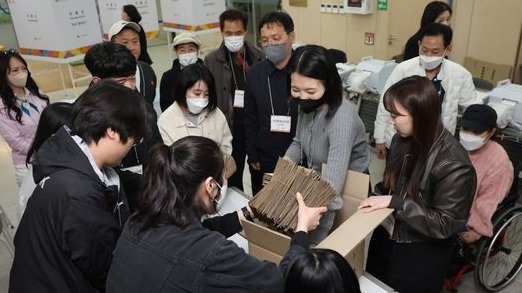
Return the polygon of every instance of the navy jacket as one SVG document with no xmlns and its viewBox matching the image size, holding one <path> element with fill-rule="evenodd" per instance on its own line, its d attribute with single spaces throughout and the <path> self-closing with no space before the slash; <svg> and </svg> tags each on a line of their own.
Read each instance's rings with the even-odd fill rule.
<svg viewBox="0 0 522 293">
<path fill-rule="evenodd" d="M 291 98 L 289 90 L 290 78 L 286 68 L 279 71 L 267 58 L 253 65 L 247 79 L 244 107 L 244 120 L 246 140 L 246 149 L 249 163 L 256 162 L 261 162 L 261 171 L 265 173 L 273 171 L 277 162 L 278 157 L 283 156 L 294 138 L 296 129 L 298 109 L 297 102 Z M 275 115 L 291 115 L 291 129 L 290 133 L 279 133 L 270 131 L 270 126 L 272 111 L 272 104 Z M 269 77 L 272 99 L 270 98 L 268 82 Z"/>
</svg>

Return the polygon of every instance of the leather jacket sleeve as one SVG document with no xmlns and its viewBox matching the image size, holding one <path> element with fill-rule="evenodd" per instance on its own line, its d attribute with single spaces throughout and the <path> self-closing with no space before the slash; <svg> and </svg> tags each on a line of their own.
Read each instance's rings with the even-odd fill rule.
<svg viewBox="0 0 522 293">
<path fill-rule="evenodd" d="M 441 239 L 449 238 L 466 222 L 473 198 L 476 186 L 476 177 L 474 169 L 470 163 L 462 160 L 453 160 L 445 159 L 431 169 L 428 181 L 416 199 L 408 196 L 404 198 L 402 208 L 395 212 L 396 220 L 402 221 L 414 230 L 425 236 L 432 238 Z"/>
</svg>

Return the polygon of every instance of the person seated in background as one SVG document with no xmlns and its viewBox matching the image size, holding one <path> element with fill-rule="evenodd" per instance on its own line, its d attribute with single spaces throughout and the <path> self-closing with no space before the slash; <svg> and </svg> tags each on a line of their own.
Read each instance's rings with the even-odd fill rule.
<svg viewBox="0 0 522 293">
<path fill-rule="evenodd" d="M 59 102 L 51 104 L 42 111 L 35 135 L 27 154 L 26 162 L 29 171 L 23 178 L 19 191 L 19 218 L 20 220 L 25 210 L 26 205 L 29 198 L 32 194 L 38 182 L 34 181 L 32 164 L 35 155 L 43 143 L 64 125 L 65 125 L 72 129 L 72 112 L 73 106 L 71 103 L 63 102 Z"/>
<path fill-rule="evenodd" d="M 425 76 L 432 82 L 436 89 L 439 97 L 439 107 L 444 127 L 453 134 L 455 133 L 459 108 L 463 110 L 470 105 L 484 103 L 476 92 L 470 72 L 462 66 L 450 60 L 444 58 L 451 50 L 451 45 L 453 33 L 450 27 L 439 23 L 430 23 L 420 33 L 420 56 L 411 59 L 398 64 L 389 77 L 384 88 L 384 92 L 392 85 L 404 78 L 415 75 Z M 378 107 L 376 116 L 374 134 L 376 145 L 376 154 L 379 159 L 385 159 L 393 136 L 395 132 L 393 128 L 389 123 L 390 114 L 385 108 L 383 102 L 383 96 L 381 96 Z"/>
<path fill-rule="evenodd" d="M 151 150 L 151 161 L 144 174 L 144 180 L 137 212 L 133 214 L 127 223 L 114 251 L 114 257 L 107 280 L 107 293 L 188 292 L 284 292 L 284 273 L 275 264 L 258 260 L 226 238 L 242 230 L 240 219 L 253 221 L 249 207 L 220 216 L 201 221 L 202 216 L 218 212 L 226 192 L 224 175 L 225 163 L 219 146 L 211 139 L 199 136 L 189 136 L 179 139 L 170 146 L 160 145 Z M 308 247 L 307 232 L 314 229 L 319 223 L 320 215 L 326 211 L 325 207 L 313 208 L 306 206 L 301 195 L 297 193 L 298 221 L 289 251 L 281 264 L 291 263 L 298 254 L 293 250 L 305 251 Z"/>
<path fill-rule="evenodd" d="M 325 293 L 361 293 L 359 282 L 355 273 L 346 259 L 336 251 L 328 249 L 311 249 L 304 252 L 302 246 L 289 252 L 298 255 L 286 271 L 285 278 L 285 293 L 314 293 L 318 292 Z"/>
<path fill-rule="evenodd" d="M 184 67 L 194 63 L 204 63 L 198 56 L 201 43 L 200 39 L 192 32 L 183 32 L 176 36 L 173 41 L 173 48 L 178 58 L 173 61 L 172 68 L 165 72 L 162 76 L 160 84 L 160 107 L 163 112 L 174 103 L 174 90 L 178 75 Z"/>
<path fill-rule="evenodd" d="M 137 61 L 135 73 L 135 82 L 137 91 L 141 93 L 147 102 L 153 105 L 155 99 L 157 79 L 155 74 L 151 66 L 145 62 L 137 60 L 141 53 L 141 48 L 139 36 L 141 29 L 137 23 L 125 21 L 121 20 L 113 24 L 109 30 L 108 37 L 111 42 L 127 47 Z"/>
<path fill-rule="evenodd" d="M 140 23 L 142 19 L 142 17 L 137 8 L 131 4 L 123 5 L 121 17 L 123 21 L 133 22 L 139 25 L 140 31 L 138 32 L 139 36 L 140 46 L 140 54 L 138 60 L 146 63 L 151 65 L 153 63 L 147 51 L 147 41 L 145 32 L 143 28 Z"/>
<path fill-rule="evenodd" d="M 88 292 L 105 292 L 106 279 L 111 261 L 114 248 L 129 214 L 129 208 L 118 177 L 112 167 L 117 166 L 132 146 L 150 133 L 147 123 L 147 114 L 146 103 L 140 94 L 135 91 L 110 81 L 103 81 L 88 88 L 74 104 L 72 118 L 73 126 L 70 130 L 64 126 L 42 144 L 35 156 L 33 164 L 33 171 L 35 182 L 39 182 L 28 202 L 26 210 L 15 235 L 15 254 L 9 280 L 9 292 L 67 293 Z"/>
<path fill-rule="evenodd" d="M 0 134 L 3 138 L 11 150 L 12 159 L 15 171 L 16 182 L 19 187 L 23 178 L 28 171 L 25 161 L 27 153 L 36 131 L 41 112 L 49 103 L 49 98 L 45 95 L 41 93 L 38 86 L 32 77 L 25 60 L 16 50 L 9 50 L 0 52 Z"/>
<path fill-rule="evenodd" d="M 89 49 L 84 58 L 84 62 L 87 68 L 93 77 L 91 85 L 103 80 L 108 79 L 123 85 L 128 88 L 136 90 L 136 60 L 130 51 L 124 46 L 110 42 L 102 42 L 95 45 Z M 129 204 L 132 211 L 134 208 L 134 204 L 141 181 L 141 175 L 148 161 L 148 151 L 156 144 L 163 144 L 156 122 L 156 114 L 151 104 L 146 103 L 146 106 L 148 114 L 146 123 L 150 126 L 150 134 L 140 142 L 133 145 L 131 151 L 123 158 L 119 168 L 116 169 L 121 178 L 122 184 L 129 200 Z"/>
<path fill-rule="evenodd" d="M 427 4 L 424 10 L 421 20 L 420 28 L 406 43 L 403 55 L 403 61 L 419 56 L 419 43 L 421 39 L 420 33 L 424 27 L 431 23 L 439 23 L 445 25 L 450 26 L 451 22 L 452 10 L 450 6 L 446 3 L 441 1 L 434 1 Z"/>
<path fill-rule="evenodd" d="M 489 237 L 493 236 L 493 226 L 491 221 L 492 217 L 498 206 L 509 193 L 514 177 L 513 166 L 506 152 L 503 147 L 492 139 L 497 129 L 497 115 L 494 109 L 486 105 L 472 105 L 467 108 L 462 117 L 461 128 L 459 133 L 462 146 L 469 152 L 469 156 L 477 175 L 477 188 L 467 223 L 467 230 L 459 234 L 459 239 L 463 242 L 469 244 L 475 242 L 484 236 Z"/>
<path fill-rule="evenodd" d="M 209 69 L 202 64 L 197 63 L 185 67 L 181 72 L 175 87 L 174 94 L 175 102 L 161 114 L 158 120 L 158 124 L 159 130 L 165 144 L 170 145 L 181 138 L 192 135 L 206 137 L 213 140 L 217 143 L 224 155 L 231 155 L 232 151 L 232 136 L 228 125 L 225 116 L 217 106 L 217 99 L 214 79 Z"/>
</svg>

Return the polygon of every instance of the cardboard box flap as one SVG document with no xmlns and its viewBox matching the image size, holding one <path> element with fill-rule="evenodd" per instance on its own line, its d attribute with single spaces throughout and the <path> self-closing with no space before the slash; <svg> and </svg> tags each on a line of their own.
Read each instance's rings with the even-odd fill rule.
<svg viewBox="0 0 522 293">
<path fill-rule="evenodd" d="M 359 210 L 328 236 L 328 237 L 318 244 L 317 248 L 325 248 L 332 249 L 345 256 L 360 243 L 387 217 L 393 212 L 393 209 L 382 209 L 366 213 L 361 210 Z"/>
<path fill-rule="evenodd" d="M 361 200 L 367 198 L 369 189 L 370 179 L 370 175 L 362 173 L 351 170 L 348 170 L 347 174 L 343 188 L 342 193 L 343 196 L 351 196 Z M 327 164 L 322 164 L 321 174 L 325 174 Z"/>
<path fill-rule="evenodd" d="M 281 233 L 276 232 L 268 228 L 253 222 L 241 220 L 241 224 L 249 242 L 274 253 L 283 256 L 285 255 L 289 248 L 291 239 L 290 237 Z"/>
</svg>

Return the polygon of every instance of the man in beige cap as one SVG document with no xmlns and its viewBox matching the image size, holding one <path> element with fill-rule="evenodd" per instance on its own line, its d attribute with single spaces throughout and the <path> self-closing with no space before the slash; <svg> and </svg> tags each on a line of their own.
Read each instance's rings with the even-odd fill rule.
<svg viewBox="0 0 522 293">
<path fill-rule="evenodd" d="M 140 26 L 137 23 L 120 20 L 113 24 L 110 29 L 108 35 L 108 39 L 112 42 L 126 46 L 138 61 L 136 71 L 136 88 L 144 97 L 146 101 L 152 105 L 156 95 L 156 88 L 157 78 L 151 66 L 143 61 L 138 60 L 141 53 L 139 34 L 141 30 Z"/>
<path fill-rule="evenodd" d="M 219 108 L 225 115 L 228 123 L 233 135 L 233 151 L 232 155 L 237 165 L 237 171 L 228 181 L 229 186 L 234 186 L 243 191 L 243 180 L 242 178 L 246 155 L 245 146 L 246 137 L 245 139 L 243 119 L 244 93 L 246 82 L 246 78 L 252 65 L 264 58 L 264 54 L 261 50 L 245 40 L 248 21 L 248 15 L 243 11 L 234 9 L 230 9 L 223 12 L 219 17 L 221 33 L 223 37 L 223 41 L 220 47 L 206 56 L 204 63 L 214 75 Z"/>
<path fill-rule="evenodd" d="M 174 86 L 177 77 L 183 68 L 194 63 L 202 63 L 203 61 L 198 58 L 201 41 L 193 32 L 183 32 L 175 37 L 173 43 L 173 48 L 178 58 L 173 61 L 172 68 L 164 73 L 162 76 L 160 84 L 160 106 L 162 111 L 165 111 L 174 101 Z"/>
</svg>

